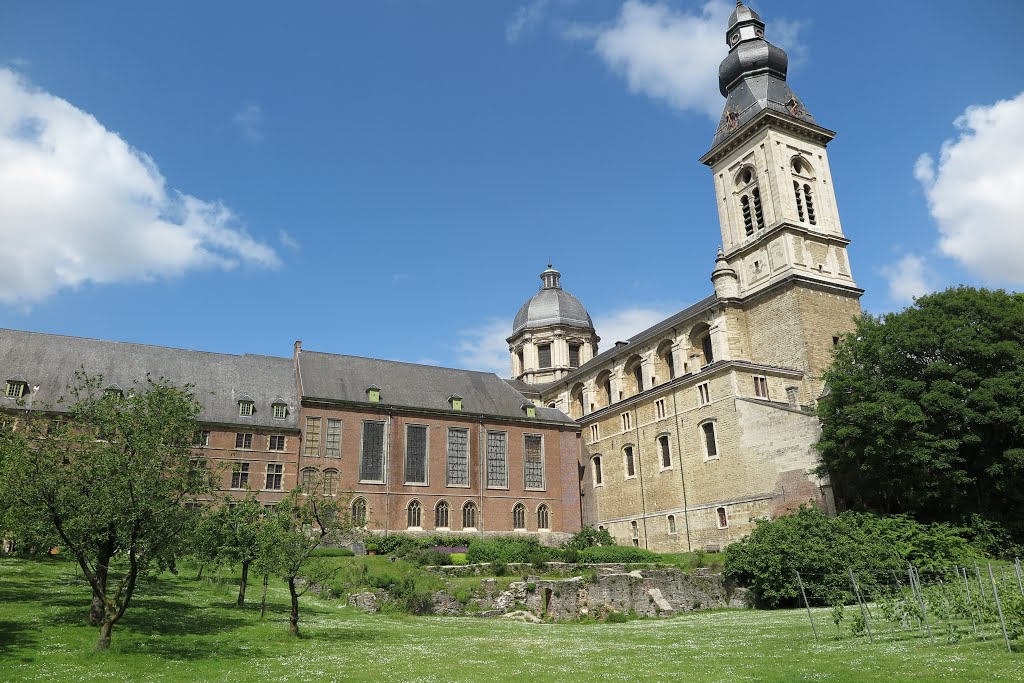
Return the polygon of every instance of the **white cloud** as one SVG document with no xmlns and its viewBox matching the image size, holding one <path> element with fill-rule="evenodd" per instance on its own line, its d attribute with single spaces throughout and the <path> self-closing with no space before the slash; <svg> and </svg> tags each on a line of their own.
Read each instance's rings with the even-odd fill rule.
<svg viewBox="0 0 1024 683">
<path fill-rule="evenodd" d="M 605 26 L 572 24 L 562 33 L 565 39 L 593 42 L 595 51 L 612 71 L 625 77 L 630 90 L 665 102 L 675 109 L 706 114 L 714 121 L 720 117 L 724 103 L 718 88 L 718 66 L 727 53 L 725 38 L 728 17 L 736 5 L 726 0 L 708 0 L 696 12 L 678 11 L 660 2 L 646 3 L 639 0 L 627 0 L 615 22 Z M 805 53 L 799 41 L 799 34 L 806 24 L 802 22 L 774 19 L 766 38 L 777 42 L 799 60 Z"/>
<path fill-rule="evenodd" d="M 506 26 L 505 36 L 508 43 L 515 44 L 527 33 L 539 24 L 543 17 L 549 0 L 534 0 L 531 4 L 520 6 Z"/>
<path fill-rule="evenodd" d="M 295 251 L 300 250 L 301 246 L 299 242 L 293 238 L 291 236 L 288 232 L 282 229 L 279 232 L 278 238 L 280 243 L 284 246 Z"/>
<path fill-rule="evenodd" d="M 462 368 L 495 373 L 502 377 L 508 377 L 511 369 L 507 338 L 511 332 L 511 320 L 492 318 L 475 328 L 461 330 L 458 334 L 459 340 L 456 346 L 458 366 Z"/>
<path fill-rule="evenodd" d="M 261 106 L 253 103 L 249 103 L 233 116 L 233 122 L 248 142 L 255 144 L 263 141 L 264 114 Z"/>
<path fill-rule="evenodd" d="M 958 139 L 948 139 L 942 144 L 938 162 L 929 154 L 922 154 L 915 163 L 914 174 L 923 187 L 930 212 L 940 231 L 939 249 L 986 283 L 1015 286 L 1024 285 L 1024 215 L 1020 210 L 1020 201 L 1024 194 L 1024 91 L 1012 99 L 999 101 L 990 106 L 971 106 L 953 123 L 960 132 Z"/>
<path fill-rule="evenodd" d="M 889 295 L 892 300 L 902 304 L 910 304 L 916 298 L 935 290 L 935 277 L 924 258 L 919 256 L 907 254 L 894 264 L 880 267 L 879 271 L 889 284 Z"/>
<path fill-rule="evenodd" d="M 611 349 L 617 341 L 624 341 L 675 313 L 679 309 L 664 309 L 656 307 L 632 307 L 608 312 L 595 316 L 594 321 L 595 328 L 601 339 L 600 346 L 601 351 Z"/>
<path fill-rule="evenodd" d="M 169 188 L 153 160 L 101 125 L 95 118 L 54 95 L 34 88 L 10 69 L 0 68 L 0 262 L 0 302 L 23 304 L 44 299 L 60 289 L 89 282 L 100 283 L 142 281 L 179 275 L 191 268 L 234 268 L 243 263 L 275 268 L 280 263 L 274 250 L 248 236 L 231 210 L 219 202 L 208 202 Z"/>
<path fill-rule="evenodd" d="M 457 346 L 456 365 L 468 369 L 493 372 L 502 377 L 508 377 L 510 370 L 510 356 L 506 339 L 511 333 L 511 319 L 491 318 L 476 327 L 460 331 Z M 595 328 L 601 338 L 600 349 L 605 350 L 612 348 L 615 342 L 626 339 L 675 313 L 678 309 L 662 309 L 654 307 L 636 307 L 610 311 L 595 318 Z"/>
</svg>

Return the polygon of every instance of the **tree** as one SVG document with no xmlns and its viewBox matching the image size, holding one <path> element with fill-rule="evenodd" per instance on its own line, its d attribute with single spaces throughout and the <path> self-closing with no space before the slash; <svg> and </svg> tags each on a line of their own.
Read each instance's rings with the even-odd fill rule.
<svg viewBox="0 0 1024 683">
<path fill-rule="evenodd" d="M 828 390 L 819 405 L 823 433 L 819 445 L 824 471 L 831 477 L 839 502 L 849 508 L 886 513 L 906 513 L 920 520 L 965 523 L 975 514 L 1006 526 L 1019 543 L 1024 537 L 1024 521 L 1017 513 L 1024 502 L 1024 295 L 962 287 L 920 298 L 906 310 L 880 317 L 865 315 L 838 347 L 832 366 L 824 376 Z"/>
<path fill-rule="evenodd" d="M 219 507 L 208 511 L 196 528 L 192 553 L 202 566 L 211 563 L 239 564 L 241 568 L 241 577 L 236 605 L 240 607 L 244 606 L 250 567 L 260 559 L 264 517 L 264 510 L 254 497 L 250 496 L 240 501 L 229 498 Z"/>
<path fill-rule="evenodd" d="M 267 511 L 260 542 L 262 550 L 258 562 L 283 579 L 288 584 L 291 607 L 288 633 L 299 636 L 299 598 L 311 588 L 321 584 L 335 574 L 339 568 L 334 562 L 311 560 L 314 551 L 330 538 L 338 539 L 355 530 L 349 512 L 348 501 L 325 493 L 323 474 L 310 478 L 301 489 L 294 490 L 282 501 Z"/>
<path fill-rule="evenodd" d="M 92 616 L 100 629 L 97 650 L 109 649 L 112 627 L 122 618 L 137 589 L 140 574 L 156 563 L 167 563 L 192 514 L 186 505 L 211 489 L 212 479 L 203 464 L 193 458 L 191 448 L 199 407 L 190 386 L 179 388 L 164 380 L 148 379 L 126 395 L 104 389 L 103 377 L 78 372 L 63 404 L 44 413 L 37 408 L 19 415 L 17 428 L 3 431 L 0 441 L 0 479 L 3 483 L 0 499 L 10 510 L 11 523 L 17 528 L 32 529 L 42 519 L 79 565 L 94 594 Z"/>
</svg>

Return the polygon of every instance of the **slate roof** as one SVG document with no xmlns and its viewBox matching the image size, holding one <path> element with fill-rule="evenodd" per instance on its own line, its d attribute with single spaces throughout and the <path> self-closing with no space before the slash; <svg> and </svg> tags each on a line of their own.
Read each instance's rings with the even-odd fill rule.
<svg viewBox="0 0 1024 683">
<path fill-rule="evenodd" d="M 369 404 L 366 393 L 368 387 L 375 384 L 381 389 L 380 405 L 450 411 L 448 400 L 455 393 L 463 398 L 463 412 L 518 419 L 526 419 L 523 407 L 527 399 L 496 374 L 303 350 L 299 353 L 299 370 L 302 383 L 302 400 L 321 400 Z M 537 419 L 570 424 L 576 423 L 560 411 L 537 405 L 536 411 Z"/>
<path fill-rule="evenodd" d="M 271 428 L 298 429 L 298 400 L 292 359 L 251 354 L 233 355 L 4 329 L 0 329 L 0 382 L 21 374 L 29 386 L 25 399 L 32 404 L 43 403 L 59 409 L 57 400 L 74 380 L 74 373 L 83 367 L 89 375 L 103 375 L 105 388 L 115 385 L 126 391 L 145 380 L 148 372 L 155 379 L 164 378 L 177 385 L 191 384 L 202 407 L 199 419 L 204 422 L 248 425 Z M 253 417 L 240 417 L 237 403 L 244 396 L 256 402 Z M 271 406 L 275 399 L 283 400 L 289 407 L 286 419 L 273 419 Z M 5 397 L 0 400 L 0 407 L 15 408 L 14 401 Z"/>
</svg>

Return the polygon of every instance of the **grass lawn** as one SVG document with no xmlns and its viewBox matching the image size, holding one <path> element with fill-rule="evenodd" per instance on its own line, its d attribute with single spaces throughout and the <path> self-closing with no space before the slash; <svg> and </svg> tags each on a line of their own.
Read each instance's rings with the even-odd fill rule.
<svg viewBox="0 0 1024 683">
<path fill-rule="evenodd" d="M 113 632 L 112 650 L 101 655 L 93 652 L 98 630 L 85 623 L 89 592 L 70 561 L 0 558 L 0 681 L 207 681 L 454 680 L 747 681 L 1024 681 L 1024 653 L 1007 654 L 1001 639 L 980 641 L 972 636 L 955 645 L 910 635 L 889 634 L 872 646 L 863 638 L 829 636 L 815 643 L 803 611 L 724 611 L 690 614 L 662 620 L 636 620 L 622 624 L 527 624 L 491 619 L 366 615 L 311 595 L 303 598 L 302 639 L 287 636 L 287 593 L 282 584 L 272 583 L 267 621 L 260 622 L 256 603 L 242 610 L 233 608 L 235 585 L 194 579 L 194 573 L 164 574 L 141 585 L 136 600 Z M 826 610 L 817 610 L 819 629 L 835 633 Z M 258 604 L 258 580 L 248 597 Z"/>
</svg>

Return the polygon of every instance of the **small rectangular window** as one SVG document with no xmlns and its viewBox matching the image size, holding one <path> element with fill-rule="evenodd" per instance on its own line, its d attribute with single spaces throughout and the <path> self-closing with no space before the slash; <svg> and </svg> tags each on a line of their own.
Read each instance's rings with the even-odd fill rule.
<svg viewBox="0 0 1024 683">
<path fill-rule="evenodd" d="M 250 401 L 243 400 L 238 402 L 239 408 L 239 415 L 248 417 L 254 415 L 254 402 Z"/>
<path fill-rule="evenodd" d="M 428 427 L 421 425 L 407 425 L 406 434 L 405 482 L 413 484 L 427 484 L 427 448 L 428 441 L 427 437 Z"/>
<path fill-rule="evenodd" d="M 469 456 L 468 429 L 464 428 L 448 428 L 447 458 L 447 469 L 446 486 L 468 486 L 469 482 L 468 463 Z"/>
<path fill-rule="evenodd" d="M 341 458 L 340 450 L 341 442 L 342 420 L 334 418 L 327 418 L 327 427 L 325 443 L 325 455 L 329 458 Z"/>
<path fill-rule="evenodd" d="M 384 453 L 385 423 L 380 421 L 363 421 L 362 448 L 360 467 L 360 481 L 379 482 L 384 482 Z"/>
<path fill-rule="evenodd" d="M 507 432 L 487 431 L 487 486 L 497 488 L 508 488 L 507 460 L 508 454 Z"/>
<path fill-rule="evenodd" d="M 591 425 L 591 442 L 595 442 L 600 439 L 600 434 L 599 425 L 595 423 L 595 424 Z"/>
<path fill-rule="evenodd" d="M 628 412 L 621 414 L 622 427 L 623 432 L 631 430 L 631 414 Z"/>
<path fill-rule="evenodd" d="M 252 449 L 252 443 L 253 433 L 236 433 L 235 449 Z"/>
<path fill-rule="evenodd" d="M 307 417 L 306 422 L 304 454 L 308 457 L 319 457 L 320 453 L 321 417 Z"/>
<path fill-rule="evenodd" d="M 666 417 L 665 399 L 658 399 L 655 403 L 656 413 L 657 419 L 662 419 Z"/>
<path fill-rule="evenodd" d="M 580 345 L 576 344 L 569 344 L 569 366 L 572 368 L 578 368 L 580 365 Z"/>
<path fill-rule="evenodd" d="M 283 465 L 279 464 L 267 464 L 266 480 L 266 484 L 265 488 L 269 490 L 282 490 L 283 469 Z"/>
<path fill-rule="evenodd" d="M 671 454 L 669 444 L 669 436 L 665 434 L 658 436 L 659 449 L 661 456 L 661 463 L 662 469 L 666 469 L 672 466 Z"/>
<path fill-rule="evenodd" d="M 202 430 L 195 432 L 193 445 L 197 447 L 208 447 L 209 445 L 211 432 L 208 430 Z"/>
<path fill-rule="evenodd" d="M 273 418 L 278 419 L 285 419 L 287 416 L 287 405 L 282 403 L 276 403 L 272 406 L 273 414 Z"/>
<path fill-rule="evenodd" d="M 551 348 L 550 344 L 544 344 L 537 347 L 538 352 L 539 368 L 548 368 L 552 367 Z"/>
<path fill-rule="evenodd" d="M 710 404 L 710 390 L 708 381 L 697 385 L 698 395 L 698 405 L 703 406 Z"/>
<path fill-rule="evenodd" d="M 270 435 L 269 440 L 269 450 L 274 451 L 284 451 L 286 442 L 284 435 Z"/>
<path fill-rule="evenodd" d="M 6 384 L 6 388 L 5 393 L 8 398 L 22 398 L 24 394 L 27 383 L 15 381 L 8 381 Z"/>
<path fill-rule="evenodd" d="M 762 376 L 755 376 L 753 379 L 755 396 L 764 399 L 769 399 L 767 378 Z"/>
<path fill-rule="evenodd" d="M 632 446 L 627 446 L 623 449 L 625 465 L 626 478 L 635 477 L 635 466 L 633 450 Z"/>
<path fill-rule="evenodd" d="M 249 469 L 249 462 L 237 462 L 232 464 L 232 468 L 231 489 L 242 489 L 248 487 Z"/>
<path fill-rule="evenodd" d="M 526 489 L 542 490 L 544 486 L 543 436 L 539 435 L 525 435 L 524 440 L 524 484 Z"/>
</svg>

